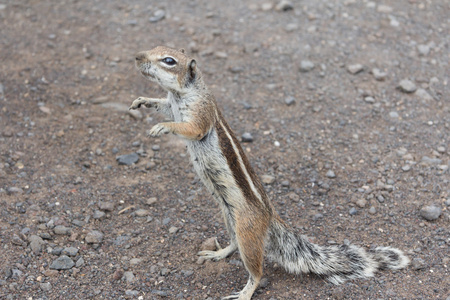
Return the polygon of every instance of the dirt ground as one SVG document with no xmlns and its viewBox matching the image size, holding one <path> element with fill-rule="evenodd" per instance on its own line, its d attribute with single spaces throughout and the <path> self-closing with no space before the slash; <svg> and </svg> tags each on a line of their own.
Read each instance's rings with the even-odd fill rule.
<svg viewBox="0 0 450 300">
<path fill-rule="evenodd" d="M 218 208 L 192 171 L 183 142 L 170 135 L 157 139 L 146 137 L 146 131 L 163 118 L 147 108 L 131 114 L 126 109 L 137 96 L 162 97 L 165 92 L 140 76 L 134 66 L 134 53 L 161 45 L 184 49 L 193 55 L 237 136 L 250 133 L 253 141 L 242 143 L 256 172 L 266 180 L 266 188 L 283 220 L 319 244 L 353 243 L 366 248 L 388 245 L 405 250 L 413 264 L 402 271 L 382 271 L 371 279 L 350 281 L 336 287 L 314 275 L 293 276 L 266 260 L 263 283 L 252 299 L 450 299 L 449 261 L 450 257 L 450 175 L 449 23 L 450 1 L 371 1 L 305 1 L 280 2 L 199 0 L 183 1 L 44 1 L 4 0 L 0 2 L 0 262 L 0 299 L 218 299 L 242 288 L 248 278 L 238 253 L 220 262 L 199 261 L 196 255 L 204 241 L 214 236 L 225 246 L 229 240 Z"/>
</svg>

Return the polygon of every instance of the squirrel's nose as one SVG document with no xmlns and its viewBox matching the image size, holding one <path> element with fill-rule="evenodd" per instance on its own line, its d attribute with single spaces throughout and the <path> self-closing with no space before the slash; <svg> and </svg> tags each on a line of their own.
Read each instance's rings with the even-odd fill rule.
<svg viewBox="0 0 450 300">
<path fill-rule="evenodd" d="M 140 52 L 136 54 L 136 58 L 135 58 L 137 62 L 140 61 L 144 60 L 146 56 L 144 52 Z"/>
</svg>

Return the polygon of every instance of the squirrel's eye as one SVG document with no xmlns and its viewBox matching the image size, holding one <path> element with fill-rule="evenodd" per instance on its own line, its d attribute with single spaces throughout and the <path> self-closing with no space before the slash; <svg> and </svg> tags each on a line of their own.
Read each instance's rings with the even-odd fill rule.
<svg viewBox="0 0 450 300">
<path fill-rule="evenodd" d="M 176 62 L 173 58 L 169 57 L 166 57 L 162 59 L 162 63 L 163 62 L 168 65 L 171 66 L 175 65 L 176 63 Z"/>
</svg>

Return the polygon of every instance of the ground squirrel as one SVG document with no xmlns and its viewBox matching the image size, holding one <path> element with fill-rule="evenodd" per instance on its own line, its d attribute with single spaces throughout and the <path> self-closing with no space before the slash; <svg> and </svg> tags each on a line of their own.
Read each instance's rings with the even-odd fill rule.
<svg viewBox="0 0 450 300">
<path fill-rule="evenodd" d="M 167 98 L 158 99 L 140 97 L 133 101 L 129 109 L 137 109 L 142 105 L 155 108 L 174 121 L 156 124 L 149 132 L 149 136 L 158 136 L 164 133 L 172 133 L 184 139 L 194 167 L 198 175 L 221 208 L 230 237 L 230 245 L 223 249 L 218 245 L 218 251 L 200 251 L 198 255 L 215 260 L 223 259 L 238 250 L 245 266 L 249 273 L 249 279 L 243 290 L 224 299 L 250 300 L 261 279 L 264 254 L 290 272 L 295 273 L 311 272 L 325 277 L 334 284 L 342 283 L 347 279 L 370 277 L 380 268 L 401 269 L 408 265 L 409 259 L 398 249 L 387 247 L 380 247 L 370 251 L 353 245 L 331 246 L 322 246 L 311 243 L 305 236 L 297 234 L 278 216 L 266 193 L 260 180 L 253 170 L 236 137 L 224 118 L 213 96 L 205 84 L 195 60 L 186 55 L 184 50 L 176 50 L 161 46 L 148 51 L 138 53 L 136 57 L 136 65 L 144 77 L 157 83 L 168 92 Z"/>
</svg>

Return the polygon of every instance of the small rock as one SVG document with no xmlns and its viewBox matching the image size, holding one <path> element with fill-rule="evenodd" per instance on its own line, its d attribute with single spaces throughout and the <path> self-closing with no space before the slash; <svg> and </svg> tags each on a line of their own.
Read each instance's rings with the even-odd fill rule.
<svg viewBox="0 0 450 300">
<path fill-rule="evenodd" d="M 329 170 L 328 170 L 326 174 L 327 177 L 330 178 L 335 178 L 336 176 L 334 172 L 335 171 Z"/>
<path fill-rule="evenodd" d="M 62 250 L 62 254 L 70 256 L 76 256 L 79 250 L 77 248 L 73 247 L 67 247 Z"/>
<path fill-rule="evenodd" d="M 153 23 L 157 22 L 163 19 L 164 19 L 166 14 L 164 10 L 160 9 L 159 9 L 154 12 L 152 17 L 149 18 L 149 21 Z"/>
<path fill-rule="evenodd" d="M 404 165 L 403 167 L 402 165 L 402 169 L 405 173 L 406 172 L 410 171 L 411 167 L 410 165 Z"/>
<path fill-rule="evenodd" d="M 70 234 L 71 230 L 71 229 L 65 226 L 61 225 L 58 225 L 53 228 L 54 233 L 58 235 L 66 235 Z"/>
<path fill-rule="evenodd" d="M 420 88 L 418 88 L 415 93 L 415 95 L 419 98 L 424 101 L 431 101 L 435 99 L 424 89 Z"/>
<path fill-rule="evenodd" d="M 283 180 L 281 183 L 282 186 L 285 187 L 289 187 L 290 186 L 290 182 L 287 180 Z"/>
<path fill-rule="evenodd" d="M 72 259 L 65 255 L 62 255 L 52 262 L 50 266 L 50 269 L 60 270 L 64 270 L 71 269 L 75 264 Z"/>
<path fill-rule="evenodd" d="M 163 225 L 165 226 L 169 224 L 171 220 L 171 218 L 167 217 L 168 218 L 164 218 L 163 221 Z"/>
<path fill-rule="evenodd" d="M 295 98 L 293 97 L 288 97 L 286 98 L 285 99 L 285 104 L 288 106 L 290 106 L 294 104 L 295 102 Z"/>
<path fill-rule="evenodd" d="M 127 296 L 135 297 L 138 296 L 139 292 L 135 290 L 126 290 L 125 293 L 126 297 Z"/>
<path fill-rule="evenodd" d="M 270 175 L 263 175 L 262 174 L 261 179 L 264 184 L 270 184 L 274 183 L 275 179 L 275 177 Z"/>
<path fill-rule="evenodd" d="M 259 285 L 259 287 L 264 289 L 265 288 L 268 286 L 269 282 L 270 281 L 266 278 L 268 277 L 263 277 L 260 282 Z"/>
<path fill-rule="evenodd" d="M 50 282 L 46 282 L 44 283 L 40 283 L 39 285 L 41 290 L 48 292 L 49 291 L 52 289 L 51 283 Z"/>
<path fill-rule="evenodd" d="M 124 272 L 123 276 L 125 279 L 127 283 L 132 283 L 136 280 L 135 275 L 130 271 L 126 271 L 128 272 Z"/>
<path fill-rule="evenodd" d="M 414 258 L 411 263 L 413 269 L 415 270 L 419 270 L 423 269 L 427 267 L 426 263 L 423 259 L 419 258 Z"/>
<path fill-rule="evenodd" d="M 36 255 L 40 254 L 43 248 L 43 246 L 45 243 L 42 238 L 36 235 L 31 235 L 29 239 L 30 243 L 30 247 L 34 254 Z"/>
<path fill-rule="evenodd" d="M 369 213 L 373 215 L 377 213 L 375 212 L 377 212 L 375 207 L 373 206 L 371 206 L 369 210 Z"/>
<path fill-rule="evenodd" d="M 373 97 L 369 96 L 368 96 L 364 98 L 364 101 L 368 103 L 374 103 L 375 101 L 375 99 Z"/>
<path fill-rule="evenodd" d="M 247 132 L 246 132 L 240 137 L 242 138 L 242 142 L 249 142 L 249 143 L 253 142 L 253 137 L 251 133 Z"/>
<path fill-rule="evenodd" d="M 216 237 L 213 237 L 206 239 L 201 245 L 200 247 L 201 251 L 215 251 L 216 249 Z"/>
<path fill-rule="evenodd" d="M 302 60 L 300 63 L 300 71 L 303 72 L 308 72 L 315 68 L 315 64 L 313 62 L 306 60 Z"/>
<path fill-rule="evenodd" d="M 377 6 L 377 12 L 384 13 L 391 13 L 393 12 L 393 8 L 390 6 L 380 4 L 380 5 Z"/>
<path fill-rule="evenodd" d="M 440 147 L 437 147 L 437 151 L 440 153 L 445 153 L 446 152 L 446 148 L 442 146 L 438 146 Z"/>
<path fill-rule="evenodd" d="M 356 201 L 356 205 L 361 208 L 364 208 L 366 206 L 367 202 L 368 201 L 364 199 L 360 199 Z"/>
<path fill-rule="evenodd" d="M 273 8 L 273 4 L 268 2 L 267 3 L 263 3 L 261 6 L 261 9 L 264 11 L 268 11 L 272 9 Z"/>
<path fill-rule="evenodd" d="M 421 160 L 421 163 L 428 165 L 437 165 L 442 163 L 442 160 L 437 158 L 431 158 L 427 156 L 423 156 Z"/>
<path fill-rule="evenodd" d="M 159 151 L 160 149 L 160 145 L 153 145 L 152 148 L 153 151 Z"/>
<path fill-rule="evenodd" d="M 287 11 L 292 10 L 294 9 L 293 4 L 291 1 L 287 0 L 282 0 L 275 6 L 275 10 L 278 11 Z"/>
<path fill-rule="evenodd" d="M 394 119 L 395 118 L 399 118 L 399 114 L 395 111 L 391 111 L 390 113 L 389 111 L 389 117 Z"/>
<path fill-rule="evenodd" d="M 132 266 L 139 265 L 143 262 L 143 260 L 139 258 L 132 258 L 130 261 L 130 265 Z"/>
<path fill-rule="evenodd" d="M 418 45 L 417 47 L 419 54 L 419 55 L 424 56 L 428 55 L 430 51 L 430 46 L 422 44 Z"/>
<path fill-rule="evenodd" d="M 84 261 L 85 262 L 83 258 L 84 257 L 80 257 L 76 262 L 76 265 L 74 265 L 78 268 L 79 268 L 84 265 Z"/>
<path fill-rule="evenodd" d="M 415 92 L 417 88 L 415 84 L 411 81 L 407 79 L 404 79 L 400 81 L 398 88 L 403 92 L 407 93 L 411 93 Z"/>
<path fill-rule="evenodd" d="M 101 219 L 105 217 L 107 215 L 104 212 L 99 210 L 95 210 L 92 217 L 94 218 L 92 219 Z"/>
<path fill-rule="evenodd" d="M 387 73 L 380 70 L 376 68 L 374 68 L 373 70 L 372 68 L 372 73 L 374 77 L 377 81 L 384 81 L 386 79 L 387 75 Z"/>
<path fill-rule="evenodd" d="M 145 217 L 149 215 L 149 211 L 145 209 L 139 209 L 135 211 L 136 216 L 141 217 Z"/>
<path fill-rule="evenodd" d="M 285 26 L 285 31 L 288 32 L 292 32 L 298 30 L 299 26 L 297 23 L 290 23 Z"/>
<path fill-rule="evenodd" d="M 102 232 L 95 230 L 93 230 L 86 235 L 85 240 L 88 244 L 98 244 L 102 242 L 104 236 Z"/>
<path fill-rule="evenodd" d="M 121 269 L 117 269 L 113 274 L 112 279 L 113 277 L 113 280 L 117 281 L 121 279 L 123 277 L 124 273 L 125 272 Z"/>
<path fill-rule="evenodd" d="M 178 232 L 179 228 L 178 228 L 174 226 L 173 226 L 169 228 L 169 232 L 170 234 L 174 234 Z"/>
<path fill-rule="evenodd" d="M 364 66 L 360 64 L 356 64 L 348 66 L 347 71 L 348 69 L 348 72 L 354 75 L 359 73 L 363 71 L 364 70 Z"/>
<path fill-rule="evenodd" d="M 420 211 L 420 216 L 429 221 L 432 221 L 438 219 L 442 212 L 442 208 L 435 205 L 431 205 L 427 206 L 424 206 Z"/>
<path fill-rule="evenodd" d="M 152 205 L 157 202 L 157 198 L 155 197 L 150 197 L 152 198 L 148 198 L 146 201 L 147 206 L 148 205 Z"/>
<path fill-rule="evenodd" d="M 349 214 L 352 215 L 356 215 L 358 212 L 356 208 L 352 207 L 349 211 Z"/>
<path fill-rule="evenodd" d="M 377 198 L 377 200 L 381 203 L 383 203 L 385 200 L 383 196 L 382 195 L 378 195 Z"/>
<path fill-rule="evenodd" d="M 139 160 L 139 155 L 136 153 L 130 153 L 132 154 L 128 154 L 117 156 L 116 159 L 117 160 L 119 165 L 132 165 L 138 162 Z"/>
<path fill-rule="evenodd" d="M 168 297 L 168 293 L 164 291 L 158 290 L 152 290 L 152 294 L 154 294 L 160 297 Z"/>
<path fill-rule="evenodd" d="M 113 211 L 115 206 L 113 202 L 111 202 L 99 201 L 98 204 L 99 209 L 103 211 Z"/>
</svg>

